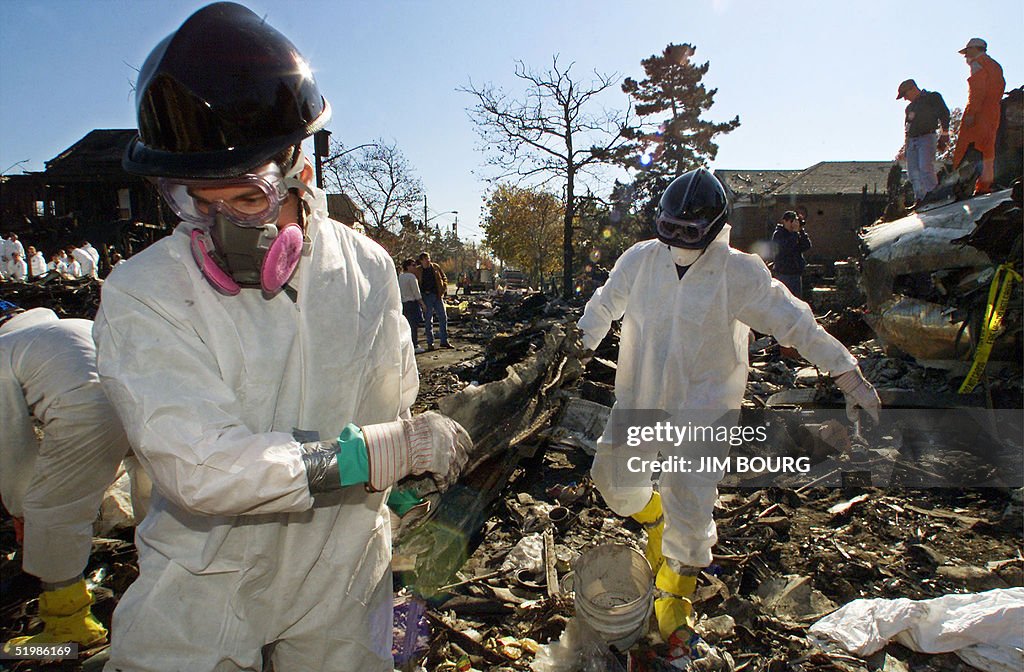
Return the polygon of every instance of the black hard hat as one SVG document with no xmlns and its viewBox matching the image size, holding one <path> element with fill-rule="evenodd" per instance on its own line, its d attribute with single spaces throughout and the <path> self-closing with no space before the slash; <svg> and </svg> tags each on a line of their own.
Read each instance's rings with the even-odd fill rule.
<svg viewBox="0 0 1024 672">
<path fill-rule="evenodd" d="M 217 2 L 197 11 L 152 51 L 140 71 L 136 89 L 139 135 L 127 147 L 122 163 L 126 172 L 153 177 L 214 178 L 240 175 L 269 161 L 272 157 L 324 127 L 331 115 L 330 106 L 320 93 L 309 66 L 292 43 L 248 8 L 229 2 Z"/>
<path fill-rule="evenodd" d="M 704 168 L 699 168 L 683 174 L 673 180 L 662 195 L 659 214 L 655 227 L 658 239 L 671 246 L 692 249 L 704 249 L 717 235 L 728 221 L 728 199 L 724 186 L 711 172 Z"/>
</svg>

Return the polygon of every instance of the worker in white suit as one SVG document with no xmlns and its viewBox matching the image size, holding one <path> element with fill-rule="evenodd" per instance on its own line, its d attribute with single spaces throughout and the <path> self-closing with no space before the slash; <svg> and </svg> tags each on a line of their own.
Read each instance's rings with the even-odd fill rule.
<svg viewBox="0 0 1024 672">
<path fill-rule="evenodd" d="M 124 169 L 151 178 L 181 222 L 172 234 L 133 257 L 105 280 L 95 331 L 100 375 L 138 457 L 154 481 L 151 507 L 136 536 L 141 574 L 120 600 L 113 619 L 109 672 L 164 670 L 260 670 L 268 659 L 277 670 L 391 671 L 392 615 L 391 545 L 387 499 L 392 485 L 409 474 L 430 474 L 442 488 L 452 483 L 465 463 L 470 438 L 456 422 L 436 413 L 408 415 L 419 386 L 412 343 L 402 315 L 397 276 L 389 254 L 373 241 L 328 218 L 326 193 L 312 185 L 312 169 L 299 144 L 326 124 L 331 113 L 305 60 L 290 41 L 258 15 L 240 5 L 223 1 L 200 9 L 155 48 L 142 67 L 136 87 L 139 135 L 125 150 Z"/>
<path fill-rule="evenodd" d="M 91 612 L 93 598 L 83 578 L 92 544 L 92 527 L 105 491 L 115 479 L 119 465 L 129 449 L 123 429 L 103 391 L 96 370 L 91 320 L 58 318 L 52 310 L 37 307 L 26 311 L 0 300 L 0 416 L 3 428 L 3 445 L 0 449 L 0 494 L 22 537 L 24 571 L 37 577 L 43 582 L 38 611 L 45 628 L 39 634 L 15 639 L 8 643 L 26 645 L 76 642 L 85 646 L 105 640 L 107 631 Z M 43 438 L 39 442 L 33 428 L 36 421 L 42 424 Z"/>
<path fill-rule="evenodd" d="M 648 528 L 647 556 L 657 574 L 656 585 L 662 592 L 654 607 L 664 639 L 693 624 L 691 600 L 699 569 L 709 565 L 717 536 L 712 511 L 723 472 L 696 474 L 664 473 L 660 481 L 660 492 L 653 492 L 650 473 L 629 468 L 629 457 L 653 458 L 672 447 L 648 443 L 635 448 L 624 443 L 620 427 L 653 410 L 708 422 L 735 423 L 744 393 L 748 366 L 747 351 L 750 328 L 773 335 L 781 344 L 796 347 L 810 362 L 830 372 L 846 394 L 850 412 L 861 406 L 876 416 L 879 403 L 875 391 L 864 378 L 853 355 L 817 324 L 809 307 L 776 281 L 760 258 L 729 246 L 728 201 L 724 187 L 712 173 L 701 167 L 676 178 L 661 197 L 656 239 L 637 243 L 620 256 L 607 281 L 589 301 L 579 322 L 585 348 L 596 349 L 614 320 L 622 320 L 615 390 L 616 400 L 608 426 L 599 441 L 591 476 L 609 505 L 617 514 L 634 517 Z M 728 445 L 691 443 L 682 447 L 690 457 L 726 455 Z"/>
<path fill-rule="evenodd" d="M 85 241 L 77 247 L 73 248 L 72 256 L 78 262 L 81 268 L 81 277 L 97 277 L 98 263 L 98 252 L 95 257 L 93 253 L 97 251 Z"/>
</svg>

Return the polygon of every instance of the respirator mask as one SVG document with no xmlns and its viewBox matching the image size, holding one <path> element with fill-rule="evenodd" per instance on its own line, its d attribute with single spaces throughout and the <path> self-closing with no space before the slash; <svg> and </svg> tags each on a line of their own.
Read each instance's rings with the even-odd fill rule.
<svg viewBox="0 0 1024 672">
<path fill-rule="evenodd" d="M 311 191 L 298 177 L 305 163 L 300 155 L 289 173 L 284 175 L 275 163 L 269 163 L 252 173 L 234 178 L 208 180 L 158 179 L 158 186 L 166 202 L 181 219 L 195 226 L 190 234 L 191 252 L 200 271 L 216 290 L 226 295 L 235 296 L 244 288 L 261 288 L 265 295 L 272 296 L 282 289 L 294 273 L 300 259 L 309 249 L 309 241 L 303 235 L 304 200 L 299 198 L 298 221 L 282 225 L 278 223 L 281 208 L 291 190 L 298 190 L 300 195 Z"/>
</svg>

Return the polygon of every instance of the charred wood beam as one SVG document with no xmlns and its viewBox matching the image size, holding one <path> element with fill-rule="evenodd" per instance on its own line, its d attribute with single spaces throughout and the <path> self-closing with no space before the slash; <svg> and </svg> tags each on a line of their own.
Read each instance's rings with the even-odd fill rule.
<svg viewBox="0 0 1024 672">
<path fill-rule="evenodd" d="M 504 379 L 478 386 L 470 386 L 439 401 L 440 410 L 465 426 L 475 443 L 466 472 L 455 486 L 440 496 L 434 515 L 411 533 L 395 542 L 395 555 L 414 559 L 414 570 L 399 577 L 420 595 L 433 595 L 452 578 L 468 557 L 470 549 L 494 502 L 516 469 L 520 456 L 517 447 L 547 424 L 555 411 L 557 388 L 563 383 L 571 382 L 582 371 L 573 337 L 567 336 L 566 325 L 554 324 L 543 334 L 543 346 L 525 360 L 509 367 Z"/>
</svg>

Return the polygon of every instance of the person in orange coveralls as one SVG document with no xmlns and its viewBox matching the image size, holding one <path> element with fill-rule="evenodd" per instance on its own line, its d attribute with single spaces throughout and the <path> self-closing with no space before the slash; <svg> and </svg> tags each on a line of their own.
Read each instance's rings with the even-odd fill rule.
<svg viewBox="0 0 1024 672">
<path fill-rule="evenodd" d="M 970 39 L 965 47 L 959 50 L 972 70 L 968 78 L 969 92 L 968 101 L 964 111 L 954 152 L 953 164 L 958 169 L 972 145 L 981 155 L 982 166 L 980 175 L 975 184 L 975 195 L 989 193 L 994 179 L 994 165 L 995 143 L 1000 120 L 1000 105 L 1005 86 L 1002 67 L 987 54 L 987 43 L 983 39 L 975 37 Z"/>
</svg>

